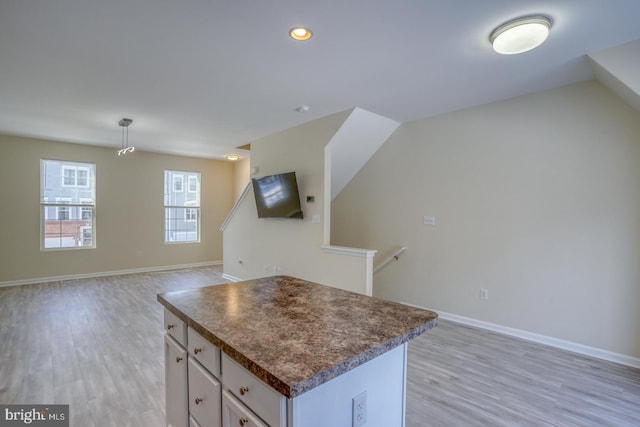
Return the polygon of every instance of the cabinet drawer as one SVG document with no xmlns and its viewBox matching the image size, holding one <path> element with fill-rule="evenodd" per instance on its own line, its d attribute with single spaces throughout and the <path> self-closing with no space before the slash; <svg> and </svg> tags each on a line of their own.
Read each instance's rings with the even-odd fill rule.
<svg viewBox="0 0 640 427">
<path fill-rule="evenodd" d="M 241 403 L 235 399 L 232 395 L 223 389 L 222 397 L 223 427 L 268 427 Z"/>
<path fill-rule="evenodd" d="M 222 354 L 222 377 L 225 388 L 235 395 L 234 396 L 248 407 L 268 424 L 273 427 L 286 426 L 286 398 L 277 392 L 230 358 L 226 354 Z"/>
<path fill-rule="evenodd" d="M 189 413 L 197 422 L 202 427 L 219 427 L 221 422 L 221 384 L 203 367 L 194 359 L 189 356 L 188 377 L 189 401 Z"/>
<path fill-rule="evenodd" d="M 187 332 L 188 340 L 188 350 L 191 355 L 216 377 L 220 378 L 220 349 L 212 344 L 192 329 L 188 328 Z"/>
<path fill-rule="evenodd" d="M 164 309 L 164 325 L 166 332 L 179 342 L 182 346 L 187 347 L 187 327 L 186 323 L 181 320 L 167 309 Z"/>
</svg>

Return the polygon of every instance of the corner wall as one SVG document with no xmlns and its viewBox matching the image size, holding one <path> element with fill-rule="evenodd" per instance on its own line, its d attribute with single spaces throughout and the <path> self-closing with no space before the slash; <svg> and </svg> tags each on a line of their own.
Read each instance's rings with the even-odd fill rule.
<svg viewBox="0 0 640 427">
<path fill-rule="evenodd" d="M 381 249 L 406 244 L 407 252 L 374 276 L 374 295 L 618 353 L 640 359 L 640 231 L 640 120 L 639 114 L 597 82 L 588 82 L 404 124 L 398 129 L 335 200 L 332 206 L 331 243 Z M 436 226 L 423 225 L 424 215 L 435 215 Z M 479 300 L 480 287 L 489 290 L 489 301 Z"/>
<path fill-rule="evenodd" d="M 245 280 L 253 278 L 283 274 L 356 292 L 366 293 L 367 263 L 370 272 L 370 258 L 364 260 L 358 255 L 346 255 L 321 247 L 324 243 L 323 223 L 325 196 L 325 146 L 351 113 L 351 110 L 331 115 L 251 142 L 251 167 L 258 167 L 259 171 L 256 177 L 292 171 L 296 172 L 304 219 L 258 219 L 252 188 L 238 204 L 224 231 L 224 274 L 229 277 Z M 306 202 L 306 196 L 314 196 L 314 203 Z M 318 215 L 319 223 L 312 222 L 313 215 Z"/>
<path fill-rule="evenodd" d="M 247 185 L 250 181 L 250 158 L 245 158 L 233 163 L 234 179 L 234 201 L 238 200 L 244 191 Z"/>
<path fill-rule="evenodd" d="M 0 282 L 22 281 L 41 278 L 212 262 L 222 260 L 222 237 L 219 227 L 233 203 L 233 165 L 227 162 L 135 151 L 132 155 L 118 157 L 114 149 L 0 135 L 0 225 Z M 96 249 L 40 251 L 40 161 L 44 158 L 96 163 L 97 186 L 96 223 L 95 237 L 97 245 Z M 164 220 L 163 196 L 164 169 L 195 171 L 201 172 L 201 243 L 165 244 L 163 240 Z M 136 256 L 139 249 L 142 256 Z"/>
</svg>

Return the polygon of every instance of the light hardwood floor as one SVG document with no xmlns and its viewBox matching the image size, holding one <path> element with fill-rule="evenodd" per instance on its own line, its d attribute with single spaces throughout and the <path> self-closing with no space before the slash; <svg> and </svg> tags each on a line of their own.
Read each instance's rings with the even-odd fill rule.
<svg viewBox="0 0 640 427">
<path fill-rule="evenodd" d="M 156 302 L 156 293 L 223 283 L 220 266 L 49 283 L 0 289 L 0 403 L 70 403 L 71 425 L 76 427 L 129 426 L 164 426 L 164 384 L 162 306 Z M 640 371 L 442 320 L 439 326 L 412 341 L 409 346 L 407 427 L 441 426 L 640 426 Z"/>
</svg>

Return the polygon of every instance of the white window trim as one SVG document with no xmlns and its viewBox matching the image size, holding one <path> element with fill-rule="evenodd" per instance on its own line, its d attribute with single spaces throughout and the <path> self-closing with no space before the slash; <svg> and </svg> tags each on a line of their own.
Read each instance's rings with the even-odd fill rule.
<svg viewBox="0 0 640 427">
<path fill-rule="evenodd" d="M 171 189 L 175 193 L 183 192 L 197 194 L 196 200 L 186 201 L 181 205 L 168 204 L 167 201 L 172 200 L 174 197 L 168 197 L 165 193 L 165 203 L 163 207 L 165 209 L 164 234 L 163 240 L 165 244 L 180 244 L 201 243 L 201 225 L 200 202 L 200 194 L 201 188 L 199 184 L 199 180 L 200 172 L 193 172 L 169 170 L 165 170 L 165 189 L 167 186 L 167 173 L 170 173 L 171 179 Z M 196 239 L 186 241 L 182 240 L 176 241 L 171 241 L 167 240 L 167 232 L 180 231 L 176 230 L 167 229 L 166 216 L 167 209 L 175 209 L 185 209 L 185 214 L 182 220 L 186 223 L 196 223 Z M 186 219 L 186 209 L 197 209 L 197 219 Z M 193 177 L 196 181 L 196 191 L 193 192 L 189 191 L 189 183 Z M 175 191 L 176 179 L 181 180 L 181 191 Z M 185 175 L 187 178 L 185 181 Z M 187 188 L 185 190 L 185 184 Z"/>
<path fill-rule="evenodd" d="M 49 159 L 41 159 L 40 178 L 41 191 L 40 210 L 40 249 L 45 252 L 52 251 L 62 251 L 84 249 L 94 249 L 97 247 L 96 238 L 96 214 L 95 191 L 94 182 L 96 165 L 91 163 L 87 163 Z M 91 236 L 92 245 L 88 246 L 62 246 L 46 247 L 46 221 L 67 221 L 59 219 L 59 208 L 65 208 L 69 209 L 69 214 L 68 221 L 90 221 L 91 225 L 83 228 L 88 228 L 92 229 Z M 67 197 L 56 197 L 54 202 L 49 200 L 49 196 L 44 196 L 43 192 L 50 189 L 44 187 L 46 180 L 42 174 L 46 172 L 45 163 L 58 163 L 61 172 L 60 181 L 60 186 L 67 188 L 75 187 L 86 188 L 90 188 L 94 198 L 80 198 L 80 202 L 72 203 L 73 198 Z M 74 185 L 64 185 L 64 169 L 77 171 L 74 174 Z M 78 185 L 77 174 L 78 170 L 86 171 L 86 185 Z M 93 211 L 90 219 L 82 219 L 82 208 L 89 208 Z M 54 209 L 54 214 L 55 218 L 51 218 L 48 214 L 48 209 Z M 79 216 L 78 218 L 73 217 L 73 208 L 77 208 Z"/>
</svg>

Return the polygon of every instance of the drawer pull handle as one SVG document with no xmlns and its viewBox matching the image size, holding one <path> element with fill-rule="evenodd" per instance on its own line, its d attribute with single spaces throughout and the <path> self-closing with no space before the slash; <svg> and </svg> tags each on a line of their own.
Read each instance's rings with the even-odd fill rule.
<svg viewBox="0 0 640 427">
<path fill-rule="evenodd" d="M 173 324 L 167 324 L 167 330 L 169 330 L 175 327 L 175 325 Z"/>
<path fill-rule="evenodd" d="M 184 359 L 181 357 L 176 357 L 176 363 L 178 363 Z"/>
<path fill-rule="evenodd" d="M 194 348 L 194 354 L 198 354 L 198 353 L 202 352 L 202 349 L 200 348 Z"/>
<path fill-rule="evenodd" d="M 239 391 L 241 395 L 245 396 L 244 395 L 249 391 L 249 388 L 247 387 L 240 387 Z"/>
<path fill-rule="evenodd" d="M 248 423 L 250 421 L 246 418 L 240 418 L 239 421 L 239 423 L 241 427 Z"/>
<path fill-rule="evenodd" d="M 203 400 L 202 398 L 196 397 L 195 399 L 195 403 L 196 405 L 200 404 Z"/>
</svg>

